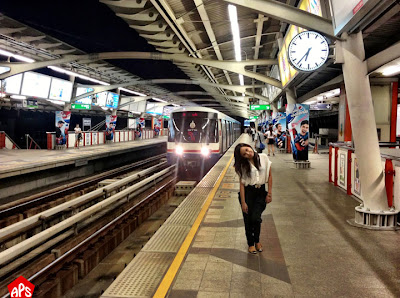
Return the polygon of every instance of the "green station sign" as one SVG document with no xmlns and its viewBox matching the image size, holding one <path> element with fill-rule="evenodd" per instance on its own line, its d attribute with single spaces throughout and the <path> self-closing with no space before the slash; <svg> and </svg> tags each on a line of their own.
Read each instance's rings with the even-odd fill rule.
<svg viewBox="0 0 400 298">
<path fill-rule="evenodd" d="M 250 110 L 270 110 L 270 105 L 250 105 Z"/>
<path fill-rule="evenodd" d="M 163 115 L 163 118 L 166 119 L 170 119 L 170 116 L 166 115 Z"/>
<path fill-rule="evenodd" d="M 249 120 L 250 118 L 250 120 L 257 119 L 260 117 L 258 116 L 250 116 Z"/>
<path fill-rule="evenodd" d="M 91 109 L 91 105 L 89 104 L 71 104 L 71 108 L 74 109 L 85 110 L 89 110 Z"/>
</svg>

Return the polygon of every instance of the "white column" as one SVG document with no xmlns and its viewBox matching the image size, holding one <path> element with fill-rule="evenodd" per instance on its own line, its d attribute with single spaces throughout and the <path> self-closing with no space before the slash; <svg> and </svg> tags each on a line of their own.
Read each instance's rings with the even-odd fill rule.
<svg viewBox="0 0 400 298">
<path fill-rule="evenodd" d="M 278 110 L 275 104 L 271 104 L 272 117 L 273 119 L 277 116 Z"/>
<path fill-rule="evenodd" d="M 291 88 L 289 88 L 286 90 L 286 94 L 287 104 L 295 104 L 297 103 L 295 93 Z"/>
<path fill-rule="evenodd" d="M 364 207 L 374 211 L 388 210 L 384 176 L 381 159 L 373 106 L 370 86 L 365 57 L 362 32 L 350 35 L 343 34 L 342 38 L 346 40 L 342 43 L 344 63 L 343 70 L 344 79 L 352 128 L 355 150 L 359 165 L 360 181 L 362 181 L 362 190 L 364 203 Z"/>
</svg>

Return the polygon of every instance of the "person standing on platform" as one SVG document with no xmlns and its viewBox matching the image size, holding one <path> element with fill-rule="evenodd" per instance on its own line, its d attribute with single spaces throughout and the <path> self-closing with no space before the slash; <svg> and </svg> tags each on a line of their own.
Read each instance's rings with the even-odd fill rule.
<svg viewBox="0 0 400 298">
<path fill-rule="evenodd" d="M 79 124 L 76 124 L 76 127 L 74 128 L 75 134 L 75 146 L 78 150 L 79 148 L 80 142 L 82 138 L 82 132 L 80 126 L 79 128 Z"/>
<path fill-rule="evenodd" d="M 262 152 L 265 148 L 264 142 L 265 140 L 264 136 L 262 132 L 262 128 L 260 125 L 256 134 L 255 141 L 255 146 L 257 153 L 262 153 Z"/>
<path fill-rule="evenodd" d="M 268 156 L 270 156 L 270 152 L 272 151 L 272 153 L 275 157 L 274 148 L 274 140 L 276 136 L 276 134 L 273 130 L 273 126 L 271 125 L 266 133 L 266 135 L 268 142 Z"/>
<path fill-rule="evenodd" d="M 234 154 L 235 161 L 234 165 L 235 171 L 238 175 L 240 180 L 240 185 L 239 200 L 241 205 L 244 221 L 249 253 L 254 254 L 263 250 L 260 241 L 260 233 L 262 220 L 261 216 L 266 207 L 266 205 L 272 201 L 272 185 L 271 162 L 266 154 L 257 154 L 249 144 L 241 143 L 235 147 Z"/>
</svg>

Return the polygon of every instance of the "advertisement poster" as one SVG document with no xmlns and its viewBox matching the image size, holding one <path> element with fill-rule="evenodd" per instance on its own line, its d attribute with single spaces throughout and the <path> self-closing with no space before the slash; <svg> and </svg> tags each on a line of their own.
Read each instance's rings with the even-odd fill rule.
<svg viewBox="0 0 400 298">
<path fill-rule="evenodd" d="M 286 108 L 286 114 L 287 124 L 291 140 L 291 144 L 293 155 L 294 160 L 308 160 L 309 128 L 309 106 L 301 104 L 288 104 Z"/>
<path fill-rule="evenodd" d="M 354 158 L 354 191 L 357 195 L 361 196 L 361 185 L 359 175 L 359 169 L 358 162 L 357 158 Z"/>
<path fill-rule="evenodd" d="M 117 115 L 106 115 L 106 140 L 112 141 L 114 139 L 115 127 L 116 127 Z"/>
<path fill-rule="evenodd" d="M 98 140 L 97 139 L 97 135 L 99 134 L 95 133 L 92 133 L 92 142 L 93 146 L 95 144 L 97 144 Z"/>
<path fill-rule="evenodd" d="M 154 133 L 155 133 L 155 136 L 158 136 L 160 133 L 162 126 L 162 118 L 159 118 L 153 117 L 153 121 L 152 121 Z"/>
<path fill-rule="evenodd" d="M 276 117 L 273 120 L 273 128 L 276 134 L 275 145 L 276 143 L 277 148 L 287 148 L 285 147 L 286 139 L 286 113 L 284 113 L 278 112 Z"/>
<path fill-rule="evenodd" d="M 339 163 L 340 167 L 339 172 L 339 184 L 344 187 L 346 187 L 345 180 L 345 164 L 346 158 L 345 154 L 341 153 L 340 155 L 340 159 Z"/>
<path fill-rule="evenodd" d="M 145 127 L 145 119 L 143 118 L 137 118 L 136 121 L 136 127 L 135 138 L 140 138 L 142 135 L 142 131 Z"/>
<path fill-rule="evenodd" d="M 69 111 L 56 111 L 55 113 L 55 117 L 56 137 L 56 144 L 59 145 L 65 145 L 67 141 L 68 132 L 69 128 L 71 112 Z"/>
</svg>

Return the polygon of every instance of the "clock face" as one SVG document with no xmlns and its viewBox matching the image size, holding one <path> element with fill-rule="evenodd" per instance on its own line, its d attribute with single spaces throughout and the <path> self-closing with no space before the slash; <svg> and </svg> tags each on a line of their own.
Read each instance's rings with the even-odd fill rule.
<svg viewBox="0 0 400 298">
<path fill-rule="evenodd" d="M 324 36 L 316 32 L 310 31 L 305 31 L 296 35 L 292 40 L 289 45 L 288 50 L 288 56 L 290 64 L 296 69 L 300 71 L 307 71 L 305 72 L 313 71 L 317 69 L 323 65 L 326 61 L 328 57 L 329 53 L 329 46 L 327 41 Z"/>
</svg>

